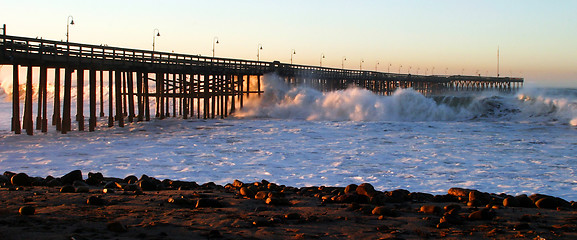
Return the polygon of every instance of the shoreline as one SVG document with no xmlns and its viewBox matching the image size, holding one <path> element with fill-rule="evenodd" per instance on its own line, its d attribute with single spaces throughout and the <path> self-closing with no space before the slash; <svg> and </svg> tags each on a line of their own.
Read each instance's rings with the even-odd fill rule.
<svg viewBox="0 0 577 240">
<path fill-rule="evenodd" d="M 237 180 L 225 185 L 153 179 L 145 175 L 140 177 L 130 176 L 123 178 L 106 177 L 99 173 L 89 173 L 85 180 L 79 169 L 60 177 L 31 177 L 23 173 L 5 172 L 0 178 L 0 215 L 3 219 L 0 228 L 0 239 L 55 239 L 252 239 L 417 239 L 430 238 L 457 239 L 461 238 L 474 239 L 492 238 L 497 239 L 522 238 L 566 239 L 577 238 L 577 203 L 552 196 L 538 194 L 513 196 L 480 192 L 472 189 L 452 188 L 445 194 L 435 195 L 404 190 L 377 191 L 368 183 L 343 187 L 293 187 L 280 185 L 263 180 L 259 182 L 245 183 Z"/>
</svg>

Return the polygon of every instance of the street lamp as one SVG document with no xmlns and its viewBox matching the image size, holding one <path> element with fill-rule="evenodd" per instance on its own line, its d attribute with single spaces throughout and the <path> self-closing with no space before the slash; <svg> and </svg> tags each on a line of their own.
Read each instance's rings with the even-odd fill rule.
<svg viewBox="0 0 577 240">
<path fill-rule="evenodd" d="M 320 67 L 322 67 L 322 61 L 325 57 L 324 53 L 322 53 L 320 59 Z"/>
<path fill-rule="evenodd" d="M 380 64 L 379 61 L 377 61 L 375 67 L 375 71 L 378 72 L 378 65 Z"/>
<path fill-rule="evenodd" d="M 342 69 L 344 69 L 344 61 L 348 60 L 346 58 L 346 56 L 343 56 L 342 61 Z"/>
<path fill-rule="evenodd" d="M 362 58 L 360 61 L 360 65 L 359 69 L 362 70 L 362 63 L 364 63 L 364 61 Z"/>
<path fill-rule="evenodd" d="M 262 48 L 262 44 L 259 43 L 257 47 L 257 61 L 260 61 L 260 50 L 264 49 Z"/>
<path fill-rule="evenodd" d="M 408 72 L 407 72 L 409 75 L 412 68 L 412 66 L 409 66 Z"/>
<path fill-rule="evenodd" d="M 293 55 L 297 53 L 296 52 L 295 49 L 292 49 L 291 52 L 291 64 L 293 64 Z"/>
<path fill-rule="evenodd" d="M 398 73 L 400 74 L 401 72 L 402 64 L 401 66 L 400 64 Z"/>
<path fill-rule="evenodd" d="M 219 42 L 218 37 L 214 37 L 213 40 L 213 45 L 212 50 L 213 54 L 212 56 L 214 59 L 215 55 L 215 44 L 218 44 Z"/>
<path fill-rule="evenodd" d="M 67 19 L 67 30 L 66 34 L 67 42 L 69 42 L 69 27 L 70 25 L 74 25 L 73 16 L 69 15 Z"/>
<path fill-rule="evenodd" d="M 393 64 L 389 64 L 387 70 L 388 74 L 390 72 L 390 68 L 392 65 Z"/>
<path fill-rule="evenodd" d="M 153 49 L 153 53 L 155 50 L 155 40 L 156 36 L 160 36 L 159 31 L 159 30 L 155 28 L 153 31 L 153 45 L 152 43 Z"/>
</svg>

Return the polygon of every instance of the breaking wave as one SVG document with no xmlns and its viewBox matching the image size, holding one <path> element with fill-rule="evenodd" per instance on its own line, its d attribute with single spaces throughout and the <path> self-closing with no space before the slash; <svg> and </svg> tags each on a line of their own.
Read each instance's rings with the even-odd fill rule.
<svg viewBox="0 0 577 240">
<path fill-rule="evenodd" d="M 412 89 L 399 89 L 389 96 L 383 96 L 375 94 L 365 89 L 353 87 L 343 90 L 328 92 L 321 92 L 305 86 L 293 87 L 288 86 L 281 77 L 273 74 L 265 75 L 263 83 L 265 91 L 262 98 L 247 103 L 244 108 L 234 116 L 242 118 L 270 118 L 316 120 L 341 121 L 468 121 L 473 120 L 482 121 L 522 121 L 567 124 L 577 126 L 577 89 L 524 89 L 515 94 L 510 94 L 495 92 L 477 92 L 464 96 L 443 96 L 427 97 Z"/>
</svg>

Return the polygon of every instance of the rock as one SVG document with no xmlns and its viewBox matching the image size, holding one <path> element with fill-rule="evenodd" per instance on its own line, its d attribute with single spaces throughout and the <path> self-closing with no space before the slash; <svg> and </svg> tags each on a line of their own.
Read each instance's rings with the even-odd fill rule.
<svg viewBox="0 0 577 240">
<path fill-rule="evenodd" d="M 220 238 L 222 237 L 222 233 L 221 235 L 220 231 L 216 230 L 210 230 L 207 236 L 209 240 L 210 239 L 216 238 Z"/>
<path fill-rule="evenodd" d="M 107 182 L 104 186 L 104 188 L 111 189 L 121 189 L 121 185 L 114 181 L 109 181 L 111 182 Z"/>
<path fill-rule="evenodd" d="M 351 184 L 347 186 L 346 187 L 344 191 L 345 195 L 346 194 L 356 193 L 356 188 L 357 190 L 358 185 L 354 184 Z"/>
<path fill-rule="evenodd" d="M 19 173 L 17 174 L 16 174 L 11 177 L 11 181 L 12 185 L 17 186 L 31 186 L 32 184 L 32 180 L 27 174 L 23 173 Z"/>
<path fill-rule="evenodd" d="M 412 200 L 418 202 L 428 202 L 433 201 L 434 195 L 426 193 L 416 192 L 411 192 L 413 193 L 409 193 L 408 197 Z"/>
<path fill-rule="evenodd" d="M 73 184 L 75 180 L 76 181 L 83 181 L 82 173 L 81 170 L 74 170 L 65 175 L 60 178 L 63 184 Z"/>
<path fill-rule="evenodd" d="M 474 191 L 470 189 L 456 188 L 451 188 L 448 190 L 448 194 L 457 197 L 464 197 L 468 198 L 471 191 Z"/>
<path fill-rule="evenodd" d="M 219 208 L 223 207 L 219 200 L 214 199 L 202 198 L 201 198 L 197 200 L 197 202 L 195 208 Z"/>
<path fill-rule="evenodd" d="M 443 208 L 445 212 L 458 211 L 459 211 L 463 208 L 460 205 L 456 204 L 451 204 L 444 206 L 444 208 Z"/>
<path fill-rule="evenodd" d="M 244 183 L 238 180 L 234 180 L 233 185 L 233 187 L 239 188 L 243 187 Z"/>
<path fill-rule="evenodd" d="M 61 186 L 63 185 L 61 181 L 59 180 L 61 179 L 53 179 L 49 181 L 48 180 L 47 186 L 52 187 Z"/>
<path fill-rule="evenodd" d="M 76 189 L 71 185 L 66 185 L 62 187 L 61 186 L 60 192 L 63 193 L 75 193 L 76 191 Z"/>
<path fill-rule="evenodd" d="M 89 193 L 90 191 L 89 187 L 87 186 L 81 186 L 76 188 L 76 193 Z"/>
<path fill-rule="evenodd" d="M 3 174 L 3 176 L 8 177 L 6 178 L 11 179 L 15 174 L 16 176 L 16 173 L 8 171 L 5 171 Z"/>
<path fill-rule="evenodd" d="M 239 191 L 242 196 L 245 196 L 251 198 L 249 197 L 254 197 L 255 195 L 255 193 L 253 191 L 246 187 L 241 187 Z"/>
<path fill-rule="evenodd" d="M 169 204 L 170 203 L 178 205 L 189 205 L 191 204 L 190 200 L 187 199 L 181 196 L 179 197 L 172 197 L 167 200 Z"/>
<path fill-rule="evenodd" d="M 118 222 L 112 222 L 107 224 L 107 229 L 110 231 L 119 233 L 123 233 L 128 231 L 128 230 L 126 226 Z"/>
<path fill-rule="evenodd" d="M 441 213 L 441 208 L 439 206 L 431 205 L 422 205 L 419 211 L 420 212 L 428 214 L 437 214 L 437 215 Z"/>
<path fill-rule="evenodd" d="M 369 198 L 374 196 L 377 192 L 374 188 L 370 183 L 361 183 L 356 189 L 357 194 L 369 197 Z"/>
<path fill-rule="evenodd" d="M 138 180 L 138 178 L 137 177 L 133 175 L 130 175 L 126 177 L 123 180 L 123 182 L 130 184 L 135 184 Z"/>
<path fill-rule="evenodd" d="M 10 178 L 7 177 L 3 175 L 0 175 L 0 184 L 10 183 L 8 182 L 10 182 Z"/>
<path fill-rule="evenodd" d="M 125 191 L 137 191 L 138 189 L 137 185 L 133 184 L 127 184 L 125 185 L 121 188 Z"/>
<path fill-rule="evenodd" d="M 100 206 L 105 205 L 106 201 L 99 196 L 92 196 L 87 199 L 87 204 L 89 205 Z"/>
<path fill-rule="evenodd" d="M 440 219 L 440 223 L 446 223 L 450 224 L 459 225 L 463 224 L 463 218 L 461 217 L 457 214 L 446 214 Z"/>
<path fill-rule="evenodd" d="M 481 192 L 476 190 L 473 190 L 469 192 L 468 199 L 469 202 L 473 202 L 472 206 L 479 206 L 486 205 L 490 202 L 491 198 L 490 194 Z"/>
<path fill-rule="evenodd" d="M 508 207 L 519 207 L 520 205 L 520 204 L 517 198 L 513 197 L 508 197 L 503 200 L 503 206 Z"/>
<path fill-rule="evenodd" d="M 90 186 L 83 181 L 80 181 L 76 180 L 78 181 L 74 181 L 72 185 L 75 187 L 87 187 Z"/>
<path fill-rule="evenodd" d="M 157 185 L 152 180 L 148 179 L 143 179 L 138 182 L 138 187 L 143 191 L 156 191 L 157 189 Z"/>
<path fill-rule="evenodd" d="M 494 215 L 495 215 L 494 212 L 487 208 L 483 208 L 483 209 L 478 210 L 471 213 L 468 217 L 469 220 L 489 220 L 493 219 Z"/>
<path fill-rule="evenodd" d="M 444 222 L 440 222 L 439 225 L 438 223 L 436 227 L 439 229 L 445 229 L 450 227 L 452 225 L 448 222 L 446 221 L 442 221 Z"/>
<path fill-rule="evenodd" d="M 34 215 L 35 213 L 35 208 L 31 206 L 24 206 L 19 209 L 20 216 L 21 215 Z"/>
<path fill-rule="evenodd" d="M 94 173 L 90 172 L 88 174 L 88 177 L 85 182 L 89 185 L 95 186 L 101 184 L 104 178 L 101 172 Z"/>
<path fill-rule="evenodd" d="M 259 191 L 259 193 L 258 191 L 254 197 L 255 199 L 264 200 L 267 198 L 268 198 L 268 196 L 269 192 L 267 191 Z"/>
<path fill-rule="evenodd" d="M 432 199 L 433 202 L 458 202 L 458 198 L 453 195 L 447 194 L 445 195 L 434 195 Z"/>
<path fill-rule="evenodd" d="M 286 198 L 268 197 L 265 202 L 269 205 L 276 205 L 274 206 L 283 205 L 290 205 L 290 203 Z"/>
<path fill-rule="evenodd" d="M 535 204 L 538 207 L 536 208 L 547 209 L 556 209 L 559 207 L 561 207 L 557 200 L 556 199 L 551 197 L 543 197 L 536 201 Z"/>
<path fill-rule="evenodd" d="M 390 217 L 398 217 L 399 215 L 400 214 L 396 211 L 392 209 L 387 208 L 382 206 L 378 206 L 374 208 L 371 213 L 374 215 L 378 215 Z"/>
<path fill-rule="evenodd" d="M 527 195 L 523 194 L 521 195 L 515 196 L 515 199 L 519 202 L 519 206 L 521 207 L 530 208 L 534 208 L 536 207 L 534 203 Z"/>
<path fill-rule="evenodd" d="M 410 192 L 407 190 L 402 189 L 398 189 L 393 191 L 387 192 L 385 193 L 386 199 L 387 202 L 394 203 L 400 203 L 408 200 Z"/>
</svg>

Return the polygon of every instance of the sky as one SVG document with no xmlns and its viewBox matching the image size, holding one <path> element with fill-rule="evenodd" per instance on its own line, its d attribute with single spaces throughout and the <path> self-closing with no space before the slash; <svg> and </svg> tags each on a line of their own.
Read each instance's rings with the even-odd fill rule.
<svg viewBox="0 0 577 240">
<path fill-rule="evenodd" d="M 215 45 L 215 56 L 257 60 L 258 46 L 262 46 L 259 60 L 289 62 L 292 56 L 294 64 L 311 65 L 328 67 L 385 71 L 417 74 L 436 74 L 497 75 L 497 62 L 499 58 L 500 76 L 524 77 L 527 85 L 577 87 L 577 1 L 571 0 L 542 1 L 528 0 L 438 0 L 432 1 L 398 0 L 363 1 L 327 0 L 308 1 L 222 0 L 218 1 L 164 0 L 87 1 L 43 0 L 13 1 L 1 0 L 0 24 L 6 24 L 7 35 L 38 37 L 53 40 L 65 40 L 69 16 L 73 18 L 75 24 L 70 26 L 70 41 L 91 44 L 140 49 L 151 49 L 156 28 L 161 35 L 155 39 L 157 51 L 211 56 L 215 37 L 219 43 Z"/>
</svg>

